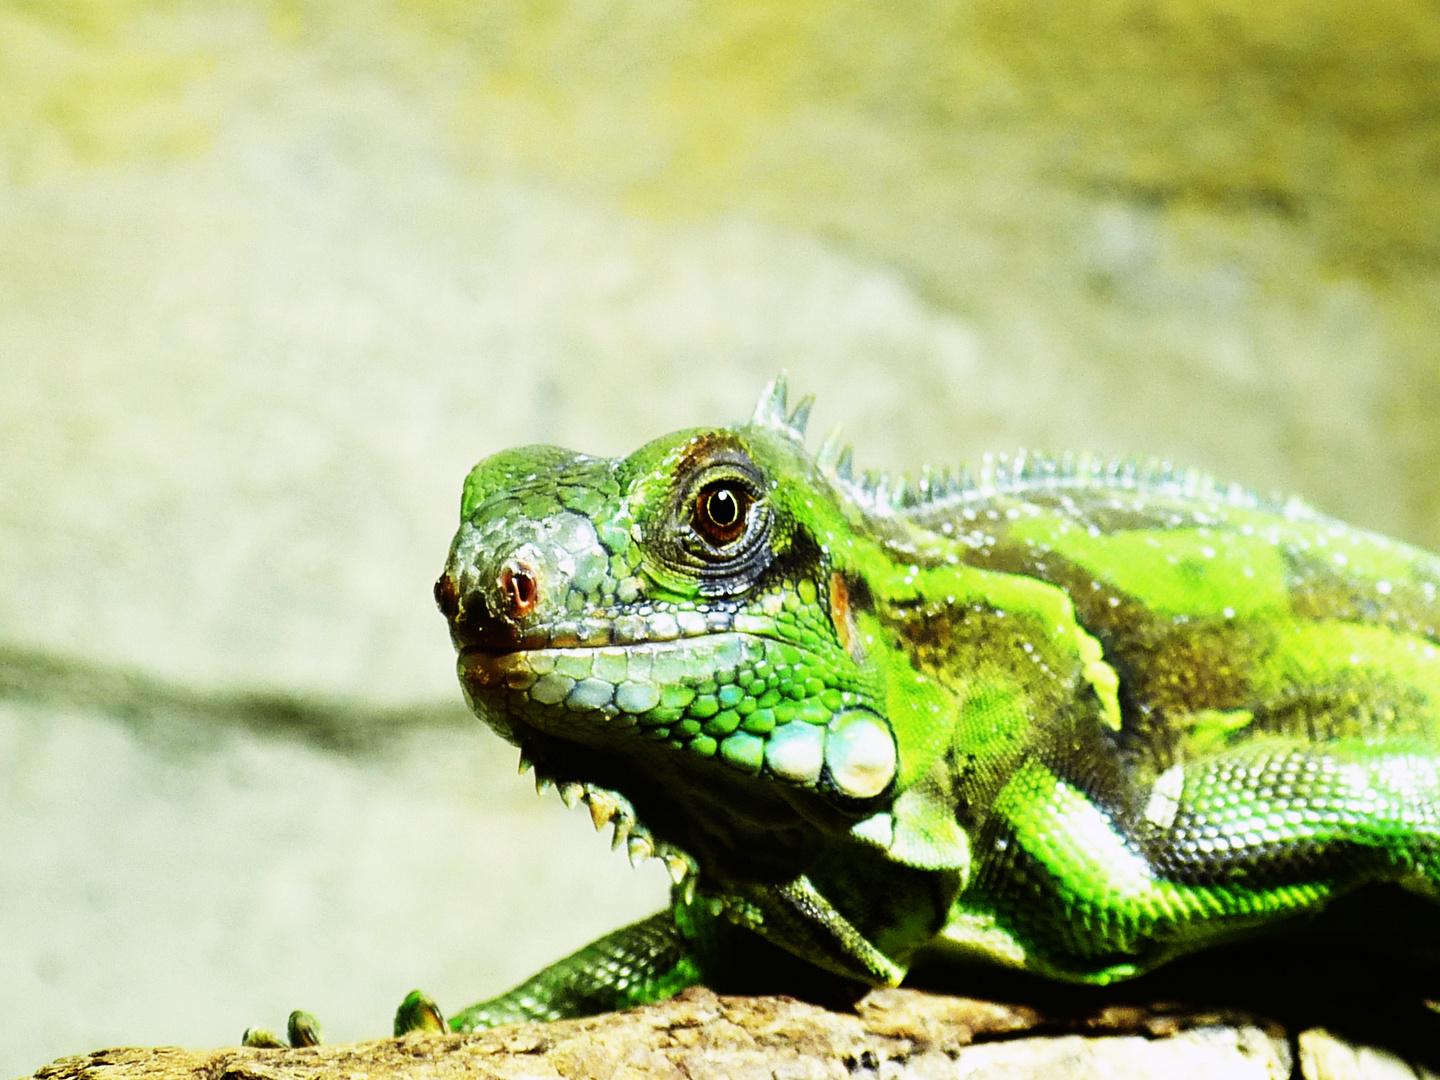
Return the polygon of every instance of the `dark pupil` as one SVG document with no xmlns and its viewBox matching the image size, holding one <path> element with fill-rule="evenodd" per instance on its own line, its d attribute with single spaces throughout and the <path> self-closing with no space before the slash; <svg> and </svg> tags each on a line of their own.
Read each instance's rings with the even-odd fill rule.
<svg viewBox="0 0 1440 1080">
<path fill-rule="evenodd" d="M 723 529 L 732 526 L 739 520 L 740 511 L 738 500 L 729 489 L 721 488 L 710 495 L 707 505 L 707 510 L 712 522 Z"/>
</svg>

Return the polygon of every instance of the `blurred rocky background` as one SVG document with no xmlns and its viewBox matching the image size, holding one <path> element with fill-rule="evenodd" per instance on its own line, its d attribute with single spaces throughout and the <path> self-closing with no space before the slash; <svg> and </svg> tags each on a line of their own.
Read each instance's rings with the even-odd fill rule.
<svg viewBox="0 0 1440 1080">
<path fill-rule="evenodd" d="M 1300 493 L 1325 510 L 1435 548 L 1440 536 L 1440 12 L 1429 0 L 1064 0 L 928 3 L 540 0 L 0 0 L 0 1076 L 108 1043 L 218 1045 L 303 1005 L 338 1039 L 384 1034 L 401 995 L 421 985 L 454 1010 L 663 901 L 665 876 L 654 863 L 634 871 L 552 796 L 536 801 L 508 749 L 464 714 L 430 585 L 442 565 L 467 467 L 506 445 L 546 440 L 613 455 L 671 428 L 743 418 L 763 382 L 784 366 L 796 391 L 818 393 L 817 428 L 844 422 L 863 465 L 903 468 L 1024 445 L 1165 455 L 1262 488 Z"/>
</svg>

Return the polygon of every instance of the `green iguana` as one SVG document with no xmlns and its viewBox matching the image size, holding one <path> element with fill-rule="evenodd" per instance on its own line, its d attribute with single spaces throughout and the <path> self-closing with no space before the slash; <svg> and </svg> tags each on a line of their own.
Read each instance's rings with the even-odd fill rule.
<svg viewBox="0 0 1440 1080">
<path fill-rule="evenodd" d="M 675 882 L 671 908 L 601 939 L 508 992 L 453 1016 L 452 1030 L 580 1015 L 655 1001 L 756 965 L 826 972 L 869 985 L 896 985 L 919 956 L 978 959 L 1069 981 L 1103 984 L 1141 974 L 1174 957 L 1309 912 L 1369 882 L 1440 898 L 1440 558 L 1287 503 L 1271 502 L 1193 471 L 1085 456 L 989 458 L 976 475 L 924 472 L 917 482 L 853 473 L 851 451 L 832 437 L 812 458 L 802 440 L 812 399 L 787 412 L 784 378 L 768 387 L 748 424 L 673 433 L 613 461 L 541 445 L 502 452 L 478 464 L 464 483 L 460 529 L 434 593 L 456 646 L 466 701 L 571 805 L 584 800 L 598 828 L 609 821 L 633 858 L 663 858 Z M 417 992 L 401 1007 L 396 1032 L 445 1025 L 434 1005 Z"/>
</svg>

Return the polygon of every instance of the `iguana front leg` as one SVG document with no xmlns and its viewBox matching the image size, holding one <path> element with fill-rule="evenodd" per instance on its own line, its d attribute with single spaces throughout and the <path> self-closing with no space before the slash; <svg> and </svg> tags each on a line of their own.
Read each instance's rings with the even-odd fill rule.
<svg viewBox="0 0 1440 1080">
<path fill-rule="evenodd" d="M 451 1031 L 472 1031 L 520 1021 L 542 1021 L 614 1011 L 662 1000 L 702 981 L 702 965 L 694 947 L 677 922 L 674 909 L 668 909 L 602 937 L 544 969 L 506 993 L 463 1009 L 448 1021 Z M 403 1034 L 401 1020 L 397 1015 L 396 1034 Z"/>
</svg>

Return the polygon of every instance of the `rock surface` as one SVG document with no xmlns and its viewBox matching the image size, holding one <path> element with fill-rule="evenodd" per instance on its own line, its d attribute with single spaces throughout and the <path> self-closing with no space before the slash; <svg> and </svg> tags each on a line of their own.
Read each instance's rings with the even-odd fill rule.
<svg viewBox="0 0 1440 1080">
<path fill-rule="evenodd" d="M 1032 1010 L 903 990 L 872 993 L 849 1015 L 784 998 L 730 998 L 697 988 L 661 1005 L 585 1020 L 515 1025 L 471 1035 L 420 1035 L 339 1046 L 280 1051 L 229 1049 L 209 1051 L 118 1049 L 62 1059 L 36 1072 L 34 1080 L 175 1080 L 222 1076 L 234 1080 L 339 1080 L 359 1075 L 392 1078 L 472 1077 L 499 1080 L 619 1077 L 703 1080 L 842 1080 L 853 1077 L 901 1080 L 1066 1078 L 1124 1080 L 1225 1077 L 1229 1080 L 1287 1080 L 1292 1074 L 1291 1046 L 1281 1029 L 1252 1018 L 1198 1013 L 1156 1014 L 1122 1008 L 1061 1025 Z M 1309 1052 L 1322 1071 L 1304 1072 L 1305 1080 L 1339 1080 L 1343 1076 L 1382 1078 L 1379 1072 L 1338 1073 L 1324 1071 L 1335 1050 L 1326 1042 L 1326 1050 Z"/>
<path fill-rule="evenodd" d="M 728 997 L 695 987 L 667 1003 L 580 1020 L 521 1024 L 465 1035 L 415 1034 L 400 1038 L 292 1050 L 120 1048 L 63 1058 L 36 1071 L 33 1080 L 332 1080 L 470 1077 L 485 1080 L 585 1080 L 596 1077 L 659 1078 L 682 1080 L 1043 1080 L 1211 1080 L 1434 1080 L 1440 1073 L 1387 1050 L 1346 1041 L 1319 1027 L 1291 1030 L 1263 1017 L 1231 1009 L 1123 1006 L 1064 1012 L 904 989 L 872 991 L 849 1012 L 837 1012 L 785 997 Z"/>
</svg>

